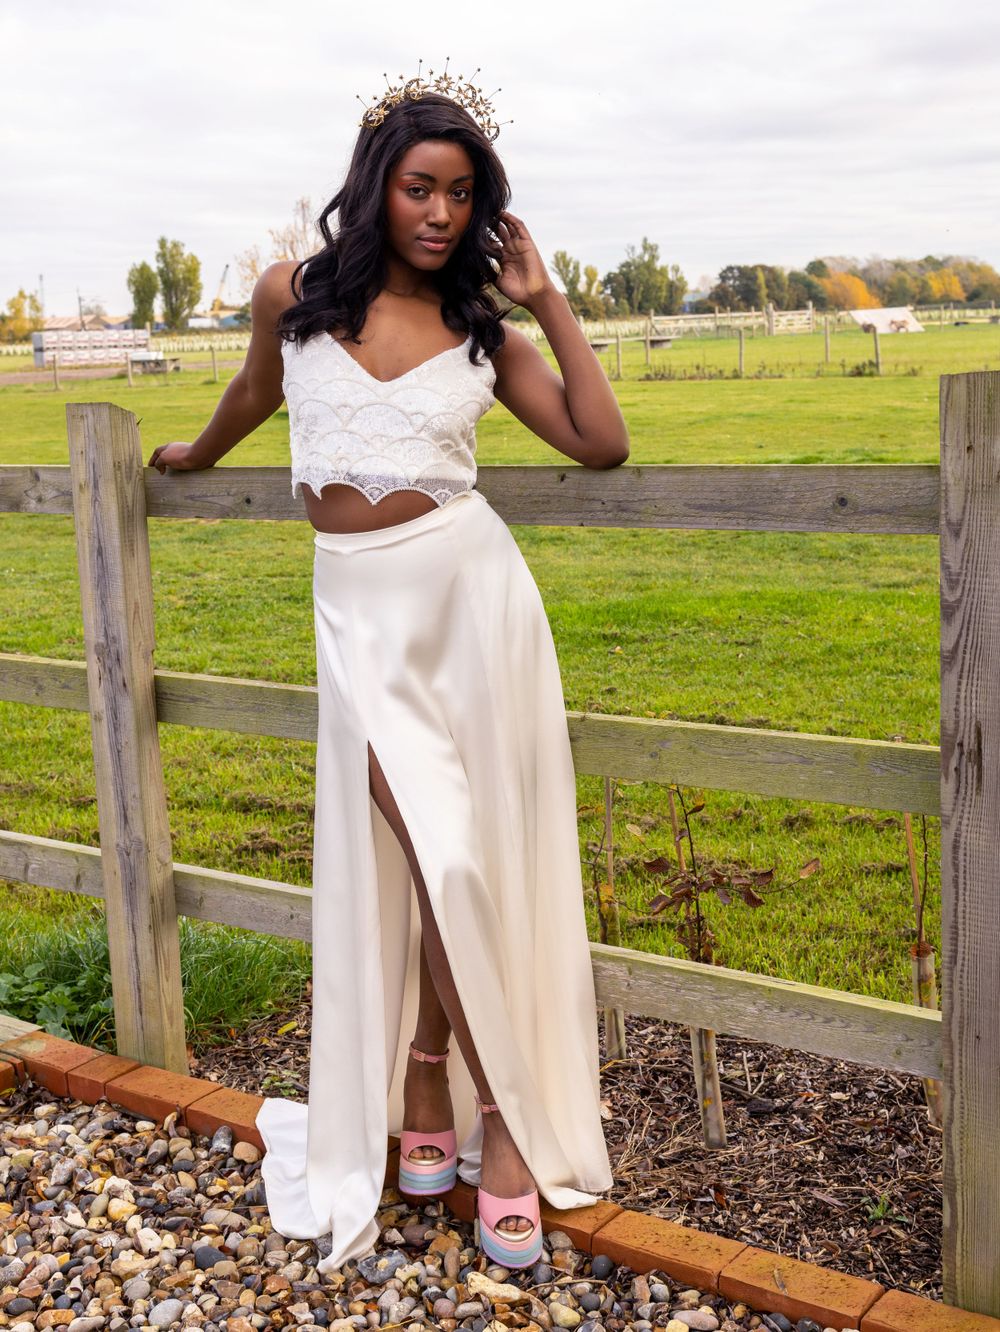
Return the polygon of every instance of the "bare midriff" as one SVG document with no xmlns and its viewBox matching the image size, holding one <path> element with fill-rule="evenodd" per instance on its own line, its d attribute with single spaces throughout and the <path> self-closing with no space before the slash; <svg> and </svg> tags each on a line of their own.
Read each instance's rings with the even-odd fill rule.
<svg viewBox="0 0 1000 1332">
<path fill-rule="evenodd" d="M 318 498 L 308 485 L 302 484 L 301 493 L 309 520 L 317 531 L 335 533 L 371 531 L 409 521 L 438 507 L 434 498 L 422 492 L 406 490 L 395 491 L 374 505 L 355 487 L 337 482 L 323 487 Z"/>
</svg>

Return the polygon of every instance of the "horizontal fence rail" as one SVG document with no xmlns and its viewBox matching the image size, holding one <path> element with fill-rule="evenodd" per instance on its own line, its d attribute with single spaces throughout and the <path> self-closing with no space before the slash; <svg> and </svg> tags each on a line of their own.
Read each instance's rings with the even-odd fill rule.
<svg viewBox="0 0 1000 1332">
<path fill-rule="evenodd" d="M 939 464 L 675 464 L 627 465 L 601 470 L 572 465 L 481 465 L 476 486 L 507 523 L 566 526 L 820 532 L 859 534 L 936 534 L 939 529 Z M 301 500 L 292 497 L 289 467 L 224 466 L 162 475 L 154 468 L 143 468 L 147 517 L 308 521 Z M 73 495 L 70 467 L 56 465 L 0 464 L 0 512 L 73 515 Z"/>
<path fill-rule="evenodd" d="M 622 779 L 686 784 L 769 796 L 937 815 L 940 808 L 940 750 L 937 746 L 567 710 L 566 714 L 576 772 L 588 775 L 613 775 Z M 317 687 L 155 669 L 154 674 L 157 714 L 159 722 L 314 742 L 317 734 Z M 0 700 L 85 712 L 89 710 L 85 663 L 0 653 Z"/>
<path fill-rule="evenodd" d="M 590 942 L 597 1002 L 638 1015 L 651 1016 L 857 1063 L 925 1077 L 941 1077 L 940 1013 L 905 1004 Z M 179 914 L 303 941 L 311 939 L 311 891 L 291 885 L 174 863 L 174 895 Z M 0 830 L 0 877 L 95 897 L 104 896 L 100 849 Z"/>
</svg>

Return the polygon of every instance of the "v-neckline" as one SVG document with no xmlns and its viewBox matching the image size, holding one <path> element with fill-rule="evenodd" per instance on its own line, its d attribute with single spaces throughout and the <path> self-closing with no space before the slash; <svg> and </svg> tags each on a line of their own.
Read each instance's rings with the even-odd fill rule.
<svg viewBox="0 0 1000 1332">
<path fill-rule="evenodd" d="M 424 367 L 445 356 L 466 349 L 471 339 L 471 334 L 458 346 L 447 348 L 397 376 L 384 380 L 373 375 L 352 355 L 348 352 L 341 342 L 330 332 L 326 330 L 326 335 L 339 351 L 368 379 L 383 386 L 394 384 L 409 377 Z"/>
</svg>

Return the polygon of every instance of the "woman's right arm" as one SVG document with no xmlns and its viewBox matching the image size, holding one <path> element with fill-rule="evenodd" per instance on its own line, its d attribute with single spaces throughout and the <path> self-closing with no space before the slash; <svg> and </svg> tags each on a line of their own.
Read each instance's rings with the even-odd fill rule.
<svg viewBox="0 0 1000 1332">
<path fill-rule="evenodd" d="M 280 341 L 275 331 L 276 322 L 282 311 L 297 301 L 291 287 L 291 275 L 297 265 L 295 260 L 272 263 L 258 278 L 251 299 L 251 340 L 244 364 L 226 387 L 209 422 L 193 443 L 171 442 L 154 449 L 147 465 L 163 473 L 167 470 L 198 470 L 210 467 L 273 414 L 283 402 L 283 366 Z"/>
</svg>

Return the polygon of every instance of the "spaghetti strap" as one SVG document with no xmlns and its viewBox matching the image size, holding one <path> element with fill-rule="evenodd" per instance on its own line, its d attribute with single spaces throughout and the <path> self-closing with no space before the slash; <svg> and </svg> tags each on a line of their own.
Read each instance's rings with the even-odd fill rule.
<svg viewBox="0 0 1000 1332">
<path fill-rule="evenodd" d="M 271 1220 L 280 1234 L 301 1239 L 331 1235 L 331 1249 L 318 1268 L 325 1273 L 370 1251 L 376 1242 L 389 1136 L 402 1132 L 403 1083 L 419 1000 L 420 909 L 405 853 L 369 793 L 368 750 L 371 745 L 407 828 L 490 1093 L 543 1197 L 558 1209 L 590 1204 L 613 1183 L 601 1121 L 596 999 L 585 921 L 576 814 L 576 787 L 558 661 L 539 591 L 510 531 L 479 491 L 472 490 L 408 522 L 370 532 L 316 533 L 313 583 L 317 656 L 318 720 L 313 888 L 313 1018 L 308 1106 L 278 1098 L 265 1099 L 257 1121 L 267 1148 L 263 1171 Z M 462 1180 L 480 1183 L 482 1120 L 467 1066 L 454 1040 L 449 1068 Z"/>
</svg>

